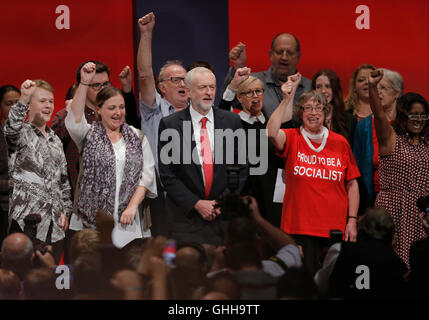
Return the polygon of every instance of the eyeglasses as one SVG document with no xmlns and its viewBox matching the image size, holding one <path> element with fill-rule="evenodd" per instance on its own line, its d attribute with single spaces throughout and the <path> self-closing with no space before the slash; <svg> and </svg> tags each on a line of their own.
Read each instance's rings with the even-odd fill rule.
<svg viewBox="0 0 429 320">
<path fill-rule="evenodd" d="M 256 90 L 251 90 L 244 92 L 240 93 L 240 95 L 244 95 L 249 98 L 253 97 L 256 92 L 257 97 L 258 96 L 262 96 L 264 93 L 264 89 L 254 89 Z"/>
<path fill-rule="evenodd" d="M 309 105 L 305 105 L 300 108 L 305 112 L 310 112 L 314 110 L 314 111 L 318 112 L 322 112 L 324 110 L 324 106 L 322 105 L 313 106 Z"/>
<path fill-rule="evenodd" d="M 286 53 L 286 56 L 289 57 L 294 57 L 297 53 L 297 51 L 287 50 L 276 50 L 272 51 L 274 54 L 281 57 L 282 56 Z"/>
<path fill-rule="evenodd" d="M 385 92 L 390 89 L 392 89 L 392 87 L 382 85 L 378 85 L 377 87 L 378 91 L 382 91 Z"/>
<path fill-rule="evenodd" d="M 408 116 L 409 120 L 427 120 L 429 119 L 429 115 L 427 114 L 409 114 Z"/>
<path fill-rule="evenodd" d="M 169 80 L 170 81 L 174 84 L 179 84 L 182 80 L 183 82 L 185 78 L 183 77 L 168 77 L 170 78 L 161 79 L 160 82 L 167 81 Z"/>
<path fill-rule="evenodd" d="M 101 90 L 103 88 L 111 86 L 112 83 L 109 81 L 107 81 L 103 83 L 97 83 L 89 84 L 89 86 L 93 89 L 97 91 Z"/>
</svg>

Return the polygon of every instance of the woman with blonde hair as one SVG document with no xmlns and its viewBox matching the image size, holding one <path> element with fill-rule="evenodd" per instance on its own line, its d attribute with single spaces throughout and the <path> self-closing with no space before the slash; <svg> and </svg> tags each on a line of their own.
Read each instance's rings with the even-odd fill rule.
<svg viewBox="0 0 429 320">
<path fill-rule="evenodd" d="M 351 113 L 356 117 L 358 121 L 366 117 L 371 115 L 372 113 L 369 103 L 369 94 L 368 85 L 366 80 L 368 77 L 371 71 L 375 70 L 374 66 L 370 64 L 361 64 L 353 73 L 350 82 L 349 91 L 345 101 L 346 110 Z"/>
</svg>

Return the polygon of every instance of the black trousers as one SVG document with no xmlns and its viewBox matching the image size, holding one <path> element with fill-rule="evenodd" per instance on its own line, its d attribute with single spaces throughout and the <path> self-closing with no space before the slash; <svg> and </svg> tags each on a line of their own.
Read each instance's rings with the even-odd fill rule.
<svg viewBox="0 0 429 320">
<path fill-rule="evenodd" d="M 297 244 L 301 246 L 303 250 L 304 256 L 303 263 L 308 272 L 312 276 L 321 268 L 322 264 L 322 254 L 324 250 L 330 247 L 331 243 L 330 238 L 326 238 L 313 236 L 303 235 L 292 235 Z"/>
</svg>

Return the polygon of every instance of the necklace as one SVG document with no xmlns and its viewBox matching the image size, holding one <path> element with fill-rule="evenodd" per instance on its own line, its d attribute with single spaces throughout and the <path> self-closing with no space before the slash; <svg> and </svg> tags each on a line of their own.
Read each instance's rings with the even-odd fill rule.
<svg viewBox="0 0 429 320">
<path fill-rule="evenodd" d="M 316 135 L 312 134 L 307 131 L 301 125 L 300 130 L 302 135 L 307 144 L 313 151 L 318 152 L 322 151 L 324 148 L 326 144 L 329 133 L 329 131 L 326 127 L 322 127 L 322 131 L 321 133 Z M 322 142 L 318 148 L 315 148 L 309 139 L 316 140 L 322 139 Z"/>
</svg>

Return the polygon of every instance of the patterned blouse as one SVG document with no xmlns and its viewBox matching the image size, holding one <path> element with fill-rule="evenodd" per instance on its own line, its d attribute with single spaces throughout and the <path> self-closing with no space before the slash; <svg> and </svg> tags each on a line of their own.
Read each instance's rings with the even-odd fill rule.
<svg viewBox="0 0 429 320">
<path fill-rule="evenodd" d="M 51 244 L 61 240 L 66 236 L 60 225 L 60 215 L 65 214 L 68 218 L 72 212 L 71 189 L 67 177 L 67 166 L 62 144 L 60 140 L 50 128 L 46 127 L 47 136 L 45 137 L 41 131 L 32 124 L 25 121 L 28 105 L 24 105 L 19 102 L 13 106 L 12 105 L 5 128 L 5 137 L 10 148 L 9 161 L 9 169 L 11 182 L 13 190 L 10 200 L 9 220 L 13 219 L 24 229 L 24 219 L 28 214 L 37 213 L 41 215 L 42 220 L 37 227 L 37 239 L 46 241 L 49 228 L 52 220 Z"/>
</svg>

